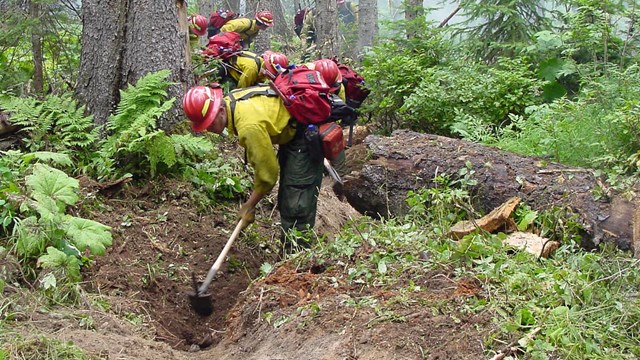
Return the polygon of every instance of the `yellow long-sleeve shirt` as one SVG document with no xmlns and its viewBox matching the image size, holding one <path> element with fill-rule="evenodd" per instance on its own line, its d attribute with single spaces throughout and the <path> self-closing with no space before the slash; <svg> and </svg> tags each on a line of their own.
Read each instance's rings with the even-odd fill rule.
<svg viewBox="0 0 640 360">
<path fill-rule="evenodd" d="M 237 88 L 244 88 L 255 85 L 266 80 L 265 76 L 260 71 L 262 64 L 262 59 L 254 53 L 247 51 L 241 51 L 240 53 L 231 57 L 227 62 L 230 66 L 228 68 L 229 75 L 237 82 Z"/>
<path fill-rule="evenodd" d="M 277 182 L 279 174 L 279 167 L 275 151 L 273 147 L 274 144 L 284 144 L 292 140 L 295 134 L 295 130 L 290 124 L 291 117 L 279 96 L 255 95 L 243 100 L 236 100 L 233 107 L 231 97 L 238 99 L 252 91 L 261 92 L 269 90 L 269 86 L 256 86 L 233 91 L 225 97 L 226 108 L 228 116 L 227 128 L 231 134 L 237 133 L 240 145 L 246 149 L 247 159 L 254 170 L 254 190 L 261 193 L 268 193 Z"/>
<path fill-rule="evenodd" d="M 241 37 L 242 41 L 246 44 L 250 43 L 257 35 L 260 30 L 257 26 L 256 20 L 252 20 L 245 18 L 240 18 L 228 21 L 225 25 L 220 28 L 220 32 L 237 32 Z"/>
</svg>

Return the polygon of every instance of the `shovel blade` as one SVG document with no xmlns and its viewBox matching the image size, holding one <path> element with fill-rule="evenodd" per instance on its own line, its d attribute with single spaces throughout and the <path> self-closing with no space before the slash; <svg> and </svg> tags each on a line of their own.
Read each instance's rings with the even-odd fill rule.
<svg viewBox="0 0 640 360">
<path fill-rule="evenodd" d="M 188 295 L 190 303 L 192 308 L 198 315 L 203 316 L 208 316 L 213 313 L 212 294 L 208 293 L 209 294 L 201 294 L 197 292 L 189 292 Z"/>
</svg>

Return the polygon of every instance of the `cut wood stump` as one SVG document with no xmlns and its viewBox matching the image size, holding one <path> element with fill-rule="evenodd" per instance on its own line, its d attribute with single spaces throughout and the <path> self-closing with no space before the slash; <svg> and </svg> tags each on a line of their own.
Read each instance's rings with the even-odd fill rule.
<svg viewBox="0 0 640 360">
<path fill-rule="evenodd" d="M 476 220 L 462 221 L 454 225 L 449 231 L 449 235 L 455 239 L 459 239 L 479 229 L 489 233 L 494 233 L 497 229 L 508 227 L 512 232 L 515 227 L 511 216 L 521 199 L 517 197 L 514 197 L 509 199 L 503 204 L 498 207 L 482 218 Z"/>
</svg>

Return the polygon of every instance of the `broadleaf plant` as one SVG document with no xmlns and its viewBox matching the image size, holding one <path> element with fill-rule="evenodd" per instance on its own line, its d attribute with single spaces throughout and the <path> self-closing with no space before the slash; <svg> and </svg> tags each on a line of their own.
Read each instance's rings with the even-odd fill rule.
<svg viewBox="0 0 640 360">
<path fill-rule="evenodd" d="M 20 207 L 21 215 L 26 216 L 22 220 L 16 219 L 12 238 L 16 244 L 16 250 L 24 265 L 28 266 L 37 258 L 37 264 L 45 268 L 54 269 L 58 266 L 68 281 L 77 281 L 81 278 L 79 270 L 85 255 L 104 255 L 107 246 L 112 245 L 112 236 L 110 232 L 110 227 L 94 221 L 73 216 L 65 213 L 66 207 L 75 205 L 78 199 L 79 184 L 77 180 L 70 177 L 62 171 L 37 162 L 33 167 L 32 174 L 25 177 L 26 195 Z"/>
</svg>

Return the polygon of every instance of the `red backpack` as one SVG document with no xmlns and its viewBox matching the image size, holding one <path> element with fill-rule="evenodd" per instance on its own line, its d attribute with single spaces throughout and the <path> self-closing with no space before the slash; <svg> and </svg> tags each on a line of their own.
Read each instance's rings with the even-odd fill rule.
<svg viewBox="0 0 640 360">
<path fill-rule="evenodd" d="M 213 12 L 210 17 L 209 22 L 209 32 L 213 32 L 211 36 L 217 33 L 222 26 L 223 26 L 230 20 L 237 18 L 240 15 L 232 11 L 220 9 Z"/>
<path fill-rule="evenodd" d="M 323 124 L 331 121 L 332 105 L 329 95 L 330 88 L 325 82 L 319 72 L 303 67 L 298 67 L 293 69 L 289 69 L 278 75 L 275 80 L 269 82 L 271 89 L 266 89 L 262 88 L 247 92 L 240 97 L 236 97 L 233 91 L 228 94 L 231 100 L 231 113 L 233 114 L 236 102 L 258 95 L 279 96 L 282 100 L 289 113 L 296 121 L 305 125 L 312 124 Z M 232 123 L 233 121 L 233 115 L 230 115 Z"/>
<path fill-rule="evenodd" d="M 365 83 L 364 78 L 347 65 L 343 64 L 338 64 L 338 67 L 342 76 L 343 82 L 345 89 L 345 96 L 349 106 L 355 107 L 359 107 L 369 94 L 370 90 L 364 87 Z"/>
<path fill-rule="evenodd" d="M 235 32 L 225 32 L 213 36 L 209 38 L 209 42 L 203 53 L 206 56 L 218 58 L 225 60 L 241 51 L 242 49 L 241 38 L 239 34 Z"/>
<path fill-rule="evenodd" d="M 319 124 L 327 122 L 331 115 L 332 106 L 329 98 L 330 88 L 325 82 L 319 72 L 303 67 L 298 67 L 293 69 L 289 69 L 278 75 L 274 81 L 270 83 L 277 94 L 282 98 L 285 105 L 291 116 L 299 122 L 303 124 Z"/>
</svg>

